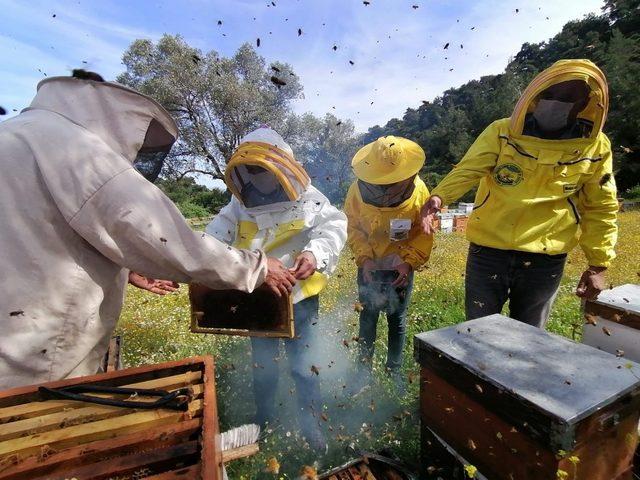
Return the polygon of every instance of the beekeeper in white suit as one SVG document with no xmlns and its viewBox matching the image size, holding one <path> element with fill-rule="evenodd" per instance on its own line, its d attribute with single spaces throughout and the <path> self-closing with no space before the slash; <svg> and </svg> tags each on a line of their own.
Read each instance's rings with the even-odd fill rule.
<svg viewBox="0 0 640 480">
<path fill-rule="evenodd" d="M 0 389 L 97 372 L 121 310 L 128 269 L 152 277 L 184 282 L 196 281 L 213 288 L 231 288 L 250 291 L 265 281 L 272 289 L 290 289 L 296 280 L 277 260 L 268 259 L 262 251 L 239 250 L 223 244 L 211 236 L 191 230 L 174 204 L 132 166 L 138 157 L 166 153 L 177 138 L 177 127 L 168 112 L 152 99 L 119 84 L 68 77 L 53 77 L 40 82 L 35 100 L 21 114 L 0 124 L 0 148 L 3 173 L 0 177 L 0 365 Z"/>
<path fill-rule="evenodd" d="M 327 445 L 318 426 L 318 414 L 322 408 L 318 376 L 313 374 L 313 360 L 310 355 L 317 331 L 322 329 L 322 322 L 318 322 L 319 295 L 336 266 L 347 236 L 347 220 L 345 215 L 330 204 L 329 200 L 310 183 L 310 178 L 300 163 L 296 161 L 292 149 L 277 132 L 268 128 L 259 128 L 243 138 L 226 167 L 225 183 L 234 196 L 208 226 L 206 231 L 222 241 L 238 248 L 262 249 L 269 255 L 279 259 L 289 268 L 298 281 L 292 292 L 296 338 L 284 341 L 292 376 L 295 381 L 300 425 L 303 435 L 314 449 L 323 450 Z M 278 356 L 279 339 L 252 338 L 254 389 L 257 411 L 256 421 L 262 425 L 277 423 L 280 419 L 275 409 L 275 397 L 279 376 L 278 365 L 273 359 Z"/>
</svg>

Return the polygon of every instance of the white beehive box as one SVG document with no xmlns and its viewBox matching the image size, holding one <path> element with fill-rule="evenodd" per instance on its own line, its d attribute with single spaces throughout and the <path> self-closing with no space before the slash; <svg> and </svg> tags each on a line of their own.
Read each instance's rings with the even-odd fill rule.
<svg viewBox="0 0 640 480">
<path fill-rule="evenodd" d="M 458 209 L 465 213 L 467 215 L 468 215 L 472 212 L 474 207 L 474 203 L 470 203 L 460 202 L 458 205 Z"/>
<path fill-rule="evenodd" d="M 453 233 L 454 219 L 455 214 L 451 213 L 441 213 L 440 216 L 440 230 L 444 233 Z"/>
<path fill-rule="evenodd" d="M 585 309 L 586 321 L 583 333 L 583 343 L 640 363 L 640 285 L 626 284 L 601 293 L 597 300 L 586 302 Z"/>
</svg>

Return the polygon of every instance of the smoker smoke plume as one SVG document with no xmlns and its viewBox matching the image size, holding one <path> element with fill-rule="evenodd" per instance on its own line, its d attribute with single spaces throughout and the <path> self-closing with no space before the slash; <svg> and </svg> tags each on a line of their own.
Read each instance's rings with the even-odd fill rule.
<svg viewBox="0 0 640 480">
<path fill-rule="evenodd" d="M 295 385 L 289 373 L 289 364 L 282 347 L 274 360 L 280 367 L 279 390 L 276 400 L 279 422 L 267 429 L 261 448 L 264 454 L 276 456 L 284 469 L 289 468 L 292 474 L 296 474 L 301 466 L 316 464 L 321 471 L 341 464 L 364 450 L 370 451 L 399 444 L 393 433 L 400 428 L 417 430 L 415 391 L 403 398 L 396 394 L 384 371 L 382 359 L 386 356 L 386 334 L 382 317 L 379 326 L 379 341 L 376 346 L 381 355 L 377 355 L 371 387 L 354 397 L 351 387 L 358 365 L 358 316 L 353 307 L 358 298 L 355 283 L 355 270 L 350 266 L 347 275 L 353 275 L 353 280 L 348 291 L 342 292 L 337 304 L 328 309 L 325 301 L 316 325 L 315 342 L 309 344 L 311 363 L 316 367 L 321 384 L 322 406 L 314 408 L 315 420 L 326 437 L 330 447 L 328 454 L 312 451 L 301 437 L 297 420 L 297 407 Z M 253 400 L 252 369 L 261 367 L 252 363 L 250 344 L 246 339 L 238 339 L 229 351 L 221 352 L 217 361 L 219 374 L 218 383 L 219 407 L 223 429 L 254 421 L 255 408 Z M 310 367 L 306 369 L 309 375 L 316 375 Z"/>
</svg>

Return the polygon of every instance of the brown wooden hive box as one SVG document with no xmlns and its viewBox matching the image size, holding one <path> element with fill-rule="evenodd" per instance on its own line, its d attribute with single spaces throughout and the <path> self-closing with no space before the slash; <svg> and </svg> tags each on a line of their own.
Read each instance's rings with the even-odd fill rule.
<svg viewBox="0 0 640 480">
<path fill-rule="evenodd" d="M 415 476 L 409 472 L 401 465 L 397 463 L 393 460 L 380 455 L 367 453 L 360 458 L 351 461 L 341 466 L 319 475 L 318 480 L 415 480 Z"/>
<path fill-rule="evenodd" d="M 583 332 L 583 343 L 590 345 L 608 352 L 622 356 L 636 362 L 640 362 L 640 285 L 626 284 L 602 292 L 596 300 L 588 300 L 585 305 L 585 312 L 586 320 Z"/>
<path fill-rule="evenodd" d="M 465 479 L 459 462 L 452 459 L 451 451 L 477 468 L 482 475 L 491 480 L 549 480 L 560 478 L 571 480 L 630 480 L 633 455 L 637 445 L 640 398 L 640 365 L 500 315 L 493 315 L 454 326 L 416 335 L 415 356 L 421 366 L 420 400 L 422 444 L 421 477 L 426 478 Z"/>
<path fill-rule="evenodd" d="M 466 216 L 456 215 L 454 218 L 454 231 L 463 233 L 467 231 L 466 230 L 468 222 L 468 217 Z"/>
<path fill-rule="evenodd" d="M 0 393 L 0 480 L 58 480 L 74 478 L 78 480 L 119 479 L 141 479 L 158 480 L 181 479 L 222 480 L 222 470 L 214 380 L 214 366 L 212 357 L 196 357 L 185 360 L 123 370 L 8 390 Z M 38 387 L 59 388 L 80 385 L 95 385 L 113 387 L 127 387 L 170 391 L 186 388 L 190 390 L 183 411 L 165 408 L 149 409 L 126 408 L 88 403 L 73 400 L 45 399 Z M 150 401 L 156 398 L 138 396 L 135 401 Z M 94 394 L 93 396 L 116 398 L 111 394 Z M 119 399 L 128 399 L 120 394 Z"/>
<path fill-rule="evenodd" d="M 295 336 L 292 301 L 290 296 L 277 297 L 272 291 L 265 287 L 260 287 L 250 294 L 236 290 L 214 290 L 199 284 L 192 283 L 189 287 L 189 294 L 191 306 L 191 331 L 195 333 L 203 333 L 246 336 L 291 338 Z"/>
</svg>

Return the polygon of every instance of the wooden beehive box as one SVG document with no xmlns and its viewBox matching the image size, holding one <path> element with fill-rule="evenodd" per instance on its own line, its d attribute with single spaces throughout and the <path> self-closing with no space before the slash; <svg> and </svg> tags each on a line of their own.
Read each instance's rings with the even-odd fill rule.
<svg viewBox="0 0 640 480">
<path fill-rule="evenodd" d="M 401 465 L 394 461 L 385 457 L 375 454 L 365 454 L 361 457 L 353 460 L 341 466 L 319 475 L 318 480 L 415 480 L 415 477 Z"/>
<path fill-rule="evenodd" d="M 191 306 L 191 332 L 198 333 L 266 337 L 293 338 L 295 334 L 292 301 L 290 296 L 277 297 L 272 291 L 263 286 L 258 288 L 250 294 L 236 290 L 214 290 L 199 284 L 192 283 L 189 288 L 189 294 Z"/>
<path fill-rule="evenodd" d="M 414 353 L 421 366 L 421 385 L 420 394 L 423 456 L 422 465 L 425 478 L 464 478 L 461 470 L 442 463 L 444 449 L 451 449 L 463 459 L 478 468 L 481 474 L 492 480 L 546 480 L 560 478 L 571 480 L 631 480 L 632 459 L 638 440 L 637 428 L 640 415 L 640 366 L 585 345 L 576 343 L 500 315 L 493 315 L 454 326 L 416 335 Z M 558 475 L 558 471 L 567 472 L 567 476 Z"/>
<path fill-rule="evenodd" d="M 454 231 L 459 232 L 465 232 L 467 227 L 468 219 L 468 217 L 464 215 L 456 215 L 454 218 Z"/>
<path fill-rule="evenodd" d="M 603 291 L 596 300 L 588 300 L 585 305 L 585 314 L 587 318 L 583 332 L 583 343 L 587 344 L 611 353 L 623 356 L 636 362 L 640 362 L 640 285 L 627 284 L 612 289 Z"/>
<path fill-rule="evenodd" d="M 185 411 L 169 409 L 139 409 L 108 406 L 69 400 L 45 400 L 39 389 L 40 385 L 22 387 L 0 392 L 0 480 L 45 480 L 151 479 L 156 480 L 181 479 L 222 480 L 222 471 L 214 380 L 214 366 L 212 357 L 196 357 L 184 360 L 47 383 L 40 386 L 59 388 L 75 385 L 95 385 L 115 387 L 129 387 L 170 391 L 188 387 L 192 392 Z M 153 398 L 139 396 L 136 401 L 149 401 Z M 113 398 L 111 394 L 99 394 Z"/>
</svg>

